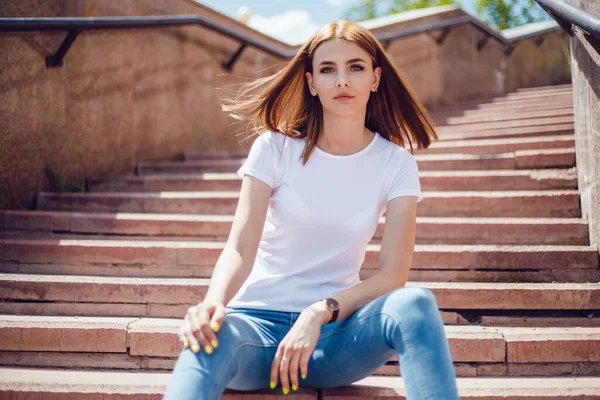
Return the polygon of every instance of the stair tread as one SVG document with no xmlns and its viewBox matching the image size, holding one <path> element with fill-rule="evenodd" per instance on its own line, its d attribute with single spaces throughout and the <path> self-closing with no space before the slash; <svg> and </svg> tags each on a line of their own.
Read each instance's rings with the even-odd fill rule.
<svg viewBox="0 0 600 400">
<path fill-rule="evenodd" d="M 9 391 L 25 393 L 31 391 L 51 393 L 98 393 L 128 395 L 137 394 L 158 395 L 163 394 L 171 378 L 171 373 L 164 372 L 103 371 L 71 370 L 44 368 L 0 368 L 0 393 Z M 567 399 L 573 396 L 585 396 L 591 400 L 595 396 L 600 396 L 600 377 L 504 377 L 458 377 L 457 384 L 461 398 L 486 398 L 491 395 L 500 396 L 507 400 L 543 395 L 545 399 Z M 393 398 L 397 395 L 404 394 L 404 384 L 402 378 L 396 377 L 373 376 L 362 379 L 344 387 L 321 389 L 324 397 L 344 394 L 359 396 L 366 398 Z M 265 389 L 251 393 L 262 393 L 262 397 L 280 398 L 280 393 Z M 294 396 L 300 397 L 303 392 L 314 398 L 315 389 L 300 387 Z M 243 392 L 227 390 L 226 394 L 235 394 L 243 398 Z"/>
<path fill-rule="evenodd" d="M 54 216 L 109 218 L 114 220 L 117 216 L 119 220 L 127 219 L 134 220 L 145 220 L 158 221 L 162 220 L 171 221 L 184 221 L 229 222 L 233 221 L 234 215 L 190 214 L 156 213 L 96 212 L 66 211 L 30 210 L 0 210 L 0 215 L 10 216 L 15 215 Z M 544 218 L 514 217 L 417 217 L 417 222 L 430 223 L 442 223 L 491 224 L 580 224 L 587 225 L 587 220 L 580 218 L 554 218 L 550 217 Z M 379 220 L 385 222 L 385 216 Z"/>
<path fill-rule="evenodd" d="M 148 277 L 123 277 L 101 276 L 68 275 L 16 274 L 3 272 L 0 276 L 0 282 L 31 282 L 60 283 L 102 283 L 133 286 L 148 285 L 175 286 L 201 286 L 209 284 L 210 278 L 178 278 L 162 277 L 158 278 Z M 424 287 L 429 289 L 460 290 L 492 290 L 496 291 L 511 290 L 534 291 L 554 290 L 561 291 L 587 291 L 591 290 L 600 292 L 600 283 L 591 282 L 577 283 L 564 282 L 544 283 L 534 283 L 476 282 L 411 282 L 406 283 L 406 287 Z"/>
</svg>

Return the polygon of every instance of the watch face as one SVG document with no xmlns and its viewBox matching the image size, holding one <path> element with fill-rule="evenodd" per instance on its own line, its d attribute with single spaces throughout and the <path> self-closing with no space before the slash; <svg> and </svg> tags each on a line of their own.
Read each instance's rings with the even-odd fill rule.
<svg viewBox="0 0 600 400">
<path fill-rule="evenodd" d="M 326 298 L 326 303 L 327 307 L 333 310 L 337 310 L 339 309 L 339 305 L 337 301 L 336 300 L 332 298 L 328 298 L 327 300 Z"/>
</svg>

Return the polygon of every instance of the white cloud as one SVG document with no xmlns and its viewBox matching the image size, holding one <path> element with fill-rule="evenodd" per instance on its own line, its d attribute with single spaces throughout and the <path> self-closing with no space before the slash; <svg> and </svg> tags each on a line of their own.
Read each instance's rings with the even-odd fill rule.
<svg viewBox="0 0 600 400">
<path fill-rule="evenodd" d="M 253 15 L 248 22 L 248 26 L 288 43 L 293 44 L 298 44 L 303 43 L 320 27 L 312 22 L 310 14 L 302 10 L 288 10 L 286 12 L 268 17 L 257 15 Z"/>
</svg>

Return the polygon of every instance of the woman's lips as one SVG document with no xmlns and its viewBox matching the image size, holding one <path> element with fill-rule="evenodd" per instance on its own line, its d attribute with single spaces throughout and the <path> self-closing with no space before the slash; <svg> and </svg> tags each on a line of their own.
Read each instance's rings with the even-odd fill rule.
<svg viewBox="0 0 600 400">
<path fill-rule="evenodd" d="M 334 99 L 341 101 L 347 101 L 353 98 L 352 96 L 341 96 L 339 97 L 335 97 Z"/>
</svg>

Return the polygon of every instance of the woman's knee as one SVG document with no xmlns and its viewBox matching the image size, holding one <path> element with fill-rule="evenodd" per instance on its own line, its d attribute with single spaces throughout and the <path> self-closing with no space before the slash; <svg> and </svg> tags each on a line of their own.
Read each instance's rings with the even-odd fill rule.
<svg viewBox="0 0 600 400">
<path fill-rule="evenodd" d="M 435 297 L 432 291 L 426 288 L 418 287 L 403 287 L 394 290 L 388 294 L 384 307 L 386 311 L 395 314 L 408 313 L 412 316 L 421 316 L 426 317 L 434 313 L 439 313 L 439 311 Z"/>
</svg>

